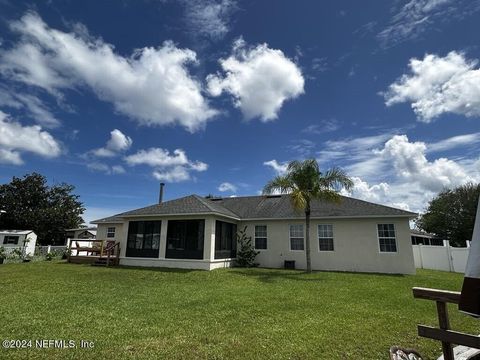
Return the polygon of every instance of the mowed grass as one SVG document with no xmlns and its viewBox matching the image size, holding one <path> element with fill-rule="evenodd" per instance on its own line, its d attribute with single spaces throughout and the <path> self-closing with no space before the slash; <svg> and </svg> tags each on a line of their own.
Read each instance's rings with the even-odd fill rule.
<svg viewBox="0 0 480 360">
<path fill-rule="evenodd" d="M 435 359 L 441 352 L 441 343 L 417 337 L 417 323 L 436 325 L 436 311 L 434 302 L 413 299 L 411 288 L 417 286 L 459 290 L 463 280 L 461 274 L 421 270 L 414 276 L 400 276 L 373 274 L 320 272 L 308 275 L 299 271 L 260 269 L 228 269 L 209 272 L 137 268 L 102 268 L 58 262 L 38 262 L 40 263 L 0 265 L 0 339 L 54 339 L 94 341 L 94 349 L 35 349 L 0 349 L 0 358 L 17 359 L 49 358 L 56 359 L 350 359 L 387 359 L 390 345 L 413 347 L 421 351 L 427 359 Z M 479 321 L 459 313 L 453 305 L 449 310 L 453 328 L 472 333 L 479 333 Z"/>
</svg>

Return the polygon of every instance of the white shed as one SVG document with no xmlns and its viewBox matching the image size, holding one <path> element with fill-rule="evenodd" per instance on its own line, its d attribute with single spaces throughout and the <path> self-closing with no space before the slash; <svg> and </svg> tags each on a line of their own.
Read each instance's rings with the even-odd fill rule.
<svg viewBox="0 0 480 360">
<path fill-rule="evenodd" d="M 15 248 L 23 249 L 25 246 L 25 254 L 28 255 L 33 256 L 34 254 L 36 244 L 37 236 L 32 230 L 0 230 L 0 245 L 6 249 L 7 253 L 11 252 Z"/>
</svg>

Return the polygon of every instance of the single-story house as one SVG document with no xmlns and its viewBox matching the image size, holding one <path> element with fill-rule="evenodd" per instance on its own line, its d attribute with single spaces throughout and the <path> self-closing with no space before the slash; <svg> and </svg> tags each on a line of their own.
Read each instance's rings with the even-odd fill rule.
<svg viewBox="0 0 480 360">
<path fill-rule="evenodd" d="M 8 254 L 14 249 L 17 248 L 21 250 L 25 249 L 25 255 L 33 256 L 35 251 L 37 236 L 32 230 L 0 230 L 0 246 L 5 248 Z"/>
<path fill-rule="evenodd" d="M 411 239 L 412 245 L 421 245 L 438 246 L 442 246 L 444 245 L 444 241 L 433 234 L 427 233 L 419 230 L 413 229 L 411 231 Z"/>
<path fill-rule="evenodd" d="M 296 268 L 304 269 L 306 265 L 305 254 L 305 228 L 304 213 L 294 210 L 289 195 L 276 195 L 223 198 L 213 198 L 191 195 L 93 221 L 98 226 L 97 239 L 108 239 L 120 242 L 120 265 L 204 269 L 208 270 L 231 266 L 234 262 L 237 247 L 235 233 L 245 227 L 259 253 L 255 259 L 261 267 L 274 268 L 284 267 L 285 261 L 295 261 Z M 311 247 L 312 269 L 317 270 L 327 270 L 410 274 L 415 272 L 410 235 L 409 220 L 415 217 L 415 213 L 343 196 L 338 204 L 315 200 L 311 206 Z"/>
</svg>

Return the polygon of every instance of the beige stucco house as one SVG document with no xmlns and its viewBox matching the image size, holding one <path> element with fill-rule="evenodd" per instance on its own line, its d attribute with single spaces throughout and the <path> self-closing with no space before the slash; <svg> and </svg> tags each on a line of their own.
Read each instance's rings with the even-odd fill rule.
<svg viewBox="0 0 480 360">
<path fill-rule="evenodd" d="M 305 225 L 303 213 L 294 211 L 288 195 L 253 196 L 229 198 L 207 198 L 195 195 L 185 197 L 126 212 L 91 222 L 98 226 L 97 239 L 115 240 L 120 243 L 120 265 L 203 269 L 208 270 L 232 266 L 236 255 L 236 231 L 245 227 L 259 253 L 256 259 L 260 267 L 283 268 L 286 261 L 295 261 L 295 267 L 301 269 L 306 268 L 305 253 Z M 329 203 L 315 200 L 311 207 L 311 246 L 312 268 L 318 270 L 351 271 L 412 274 L 415 270 L 410 235 L 409 222 L 416 214 L 402 210 L 343 196 L 341 203 Z"/>
</svg>

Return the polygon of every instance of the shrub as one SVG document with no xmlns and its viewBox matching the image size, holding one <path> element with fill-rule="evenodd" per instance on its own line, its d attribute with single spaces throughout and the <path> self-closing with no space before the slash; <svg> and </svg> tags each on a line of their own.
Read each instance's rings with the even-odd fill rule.
<svg viewBox="0 0 480 360">
<path fill-rule="evenodd" d="M 2 247 L 4 246 L 0 247 L 0 259 L 5 259 L 6 257 L 6 251 L 4 247 Z"/>
<path fill-rule="evenodd" d="M 259 265 L 255 263 L 255 259 L 259 252 L 254 249 L 252 242 L 252 237 L 246 235 L 247 225 L 243 229 L 237 232 L 236 236 L 238 247 L 236 265 L 240 267 L 254 267 Z"/>
</svg>

